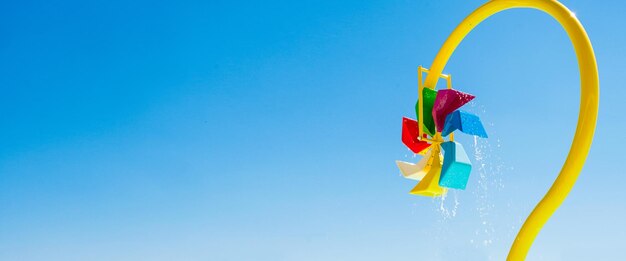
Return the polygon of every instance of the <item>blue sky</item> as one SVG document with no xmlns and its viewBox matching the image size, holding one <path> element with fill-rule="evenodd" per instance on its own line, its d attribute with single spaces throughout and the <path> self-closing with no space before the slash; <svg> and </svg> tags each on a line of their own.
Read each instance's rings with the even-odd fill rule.
<svg viewBox="0 0 626 261">
<path fill-rule="evenodd" d="M 473 31 L 459 47 L 444 72 L 452 74 L 454 87 L 478 96 L 468 109 L 480 115 L 491 138 L 485 141 L 459 136 L 475 165 L 467 190 L 452 192 L 444 201 L 408 195 L 415 182 L 400 177 L 394 160 L 417 161 L 400 142 L 401 117 L 414 115 L 417 65 L 429 66 L 442 43 L 455 26 L 483 1 L 89 1 L 24 1 L 3 2 L 0 16 L 0 260 L 503 260 L 520 225 L 553 181 L 567 153 L 576 121 L 579 96 L 579 79 L 575 56 L 566 34 L 549 16 L 533 10 L 514 10 L 495 15 Z M 600 115 L 593 147 L 576 187 L 536 240 L 527 260 L 622 260 L 626 215 L 622 147 L 626 145 L 622 112 L 626 93 L 622 85 L 626 65 L 625 2 L 562 1 L 577 14 L 589 33 L 597 55 L 601 85 Z"/>
</svg>

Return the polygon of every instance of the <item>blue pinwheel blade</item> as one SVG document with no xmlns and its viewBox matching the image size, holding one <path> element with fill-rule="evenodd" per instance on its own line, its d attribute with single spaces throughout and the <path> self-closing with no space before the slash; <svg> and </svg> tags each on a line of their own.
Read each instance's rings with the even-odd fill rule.
<svg viewBox="0 0 626 261">
<path fill-rule="evenodd" d="M 452 113 L 448 114 L 442 132 L 442 136 L 447 136 L 451 133 L 457 129 L 464 133 L 484 138 L 487 138 L 488 136 L 481 122 L 479 117 L 473 114 L 461 110 L 457 110 Z"/>
<path fill-rule="evenodd" d="M 444 151 L 444 158 L 439 184 L 442 187 L 464 190 L 468 182 L 471 170 L 471 163 L 462 145 L 459 143 L 452 141 L 441 143 L 441 147 Z"/>
</svg>

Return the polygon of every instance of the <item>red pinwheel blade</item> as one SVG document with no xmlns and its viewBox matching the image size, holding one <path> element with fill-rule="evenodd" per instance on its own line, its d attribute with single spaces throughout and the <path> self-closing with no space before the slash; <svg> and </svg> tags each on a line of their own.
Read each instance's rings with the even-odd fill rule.
<svg viewBox="0 0 626 261">
<path fill-rule="evenodd" d="M 419 134 L 419 126 L 418 122 L 409 118 L 403 117 L 402 132 L 402 140 L 405 145 L 412 151 L 417 154 L 421 152 L 430 146 L 430 144 L 424 141 L 420 141 L 418 138 Z"/>
</svg>

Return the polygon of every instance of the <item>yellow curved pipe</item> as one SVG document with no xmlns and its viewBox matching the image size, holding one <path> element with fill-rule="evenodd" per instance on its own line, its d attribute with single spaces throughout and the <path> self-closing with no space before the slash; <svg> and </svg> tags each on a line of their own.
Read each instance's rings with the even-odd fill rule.
<svg viewBox="0 0 626 261">
<path fill-rule="evenodd" d="M 583 27 L 572 12 L 559 2 L 551 0 L 493 0 L 480 7 L 463 20 L 447 39 L 434 60 L 424 85 L 429 88 L 434 88 L 445 65 L 457 46 L 470 31 L 481 22 L 492 15 L 501 11 L 514 8 L 531 8 L 540 10 L 550 15 L 558 21 L 565 30 L 573 43 L 579 66 L 581 86 L 581 95 L 579 115 L 576 130 L 569 153 L 559 175 L 543 199 L 538 203 L 521 228 L 510 250 L 507 260 L 524 260 L 535 238 L 543 226 L 564 200 L 574 185 L 587 157 L 592 141 L 595 129 L 598 111 L 599 99 L 599 79 L 596 61 L 591 43 Z"/>
</svg>

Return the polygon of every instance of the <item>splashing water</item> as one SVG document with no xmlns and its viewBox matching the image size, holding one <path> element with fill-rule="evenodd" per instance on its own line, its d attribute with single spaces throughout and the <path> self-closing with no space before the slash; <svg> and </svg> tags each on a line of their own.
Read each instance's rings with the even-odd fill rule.
<svg viewBox="0 0 626 261">
<path fill-rule="evenodd" d="M 500 207 L 502 200 L 496 200 L 505 186 L 503 180 L 503 174 L 507 169 L 501 157 L 501 143 L 493 127 L 494 123 L 490 123 L 486 126 L 490 131 L 490 139 L 484 139 L 473 136 L 473 142 L 467 142 L 466 150 L 472 159 L 472 174 L 470 178 L 470 183 L 465 191 L 449 190 L 448 195 L 443 197 L 433 199 L 433 206 L 440 215 L 439 223 L 445 227 L 449 225 L 455 226 L 464 222 L 464 226 L 472 224 L 467 234 L 469 243 L 481 252 L 488 253 L 487 260 L 494 260 L 501 259 L 501 253 L 495 253 L 502 247 L 497 244 L 508 244 L 508 240 L 516 230 L 515 226 L 502 227 L 502 222 L 497 222 L 511 206 L 510 202 Z M 458 237 L 458 231 L 449 231 L 445 228 L 441 228 L 439 238 L 444 242 L 452 237 Z M 486 114 L 484 108 L 478 108 L 472 101 L 471 106 L 476 114 Z M 458 216 L 463 218 L 457 222 L 453 220 Z M 468 137 L 460 135 L 460 140 Z M 466 223 L 468 219 L 474 221 Z"/>
<path fill-rule="evenodd" d="M 475 208 L 479 222 L 474 231 L 474 237 L 470 242 L 477 248 L 487 248 L 496 243 L 510 237 L 511 234 L 515 232 L 515 227 L 508 226 L 502 228 L 500 224 L 496 222 L 510 207 L 510 201 L 506 206 L 496 207 L 496 202 L 502 202 L 495 199 L 505 187 L 503 180 L 503 173 L 507 170 L 501 156 L 500 150 L 501 146 L 500 140 L 493 129 L 494 123 L 489 124 L 492 130 L 490 134 L 491 139 L 483 139 L 476 137 L 473 138 L 474 165 L 475 167 L 472 172 L 477 174 L 478 178 L 477 183 L 477 188 L 472 191 L 472 195 L 475 201 Z M 479 113 L 483 114 L 487 112 L 483 107 L 479 108 L 473 103 L 472 108 L 478 109 Z"/>
<path fill-rule="evenodd" d="M 434 198 L 434 201 L 439 204 L 437 210 L 441 215 L 442 219 L 445 220 L 450 219 L 455 217 L 460 204 L 457 191 L 450 191 L 445 195 L 439 198 Z M 453 196 L 453 201 L 447 201 L 449 203 L 446 203 L 446 199 L 447 199 L 450 194 L 454 195 Z"/>
</svg>

